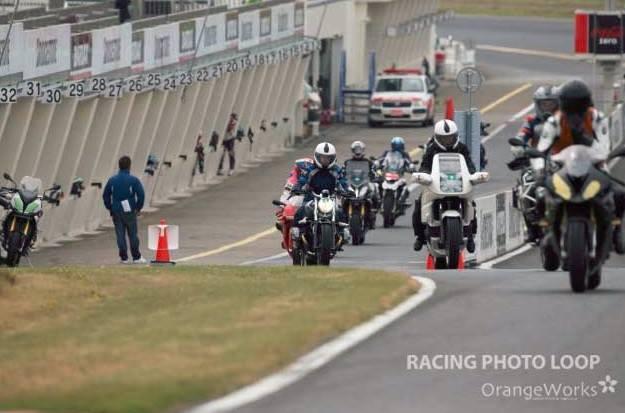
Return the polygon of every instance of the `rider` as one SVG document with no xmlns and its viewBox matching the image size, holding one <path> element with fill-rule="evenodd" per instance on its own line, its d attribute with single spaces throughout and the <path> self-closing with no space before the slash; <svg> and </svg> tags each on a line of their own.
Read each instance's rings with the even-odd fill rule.
<svg viewBox="0 0 625 413">
<path fill-rule="evenodd" d="M 380 158 L 376 161 L 376 165 L 381 169 L 384 169 L 385 165 L 385 159 L 390 153 L 397 152 L 401 154 L 404 160 L 404 164 L 402 169 L 405 171 L 413 171 L 415 167 L 414 163 L 409 155 L 406 151 L 405 146 L 405 141 L 403 137 L 396 137 L 392 138 L 390 143 L 391 149 L 385 151 Z M 398 203 L 404 207 L 406 207 L 410 205 L 406 202 L 410 194 L 409 190 L 405 188 Z"/>
<path fill-rule="evenodd" d="M 587 85 L 582 80 L 572 80 L 567 82 L 561 87 L 559 95 L 560 103 L 560 110 L 545 123 L 544 128 L 537 146 L 538 150 L 544 152 L 550 151 L 555 154 L 572 145 L 585 145 L 595 148 L 597 152 L 607 158 L 610 150 L 609 121 L 603 113 L 593 107 L 592 94 Z M 615 205 L 607 207 L 614 210 L 618 220 L 622 221 L 625 208 L 625 194 L 621 188 L 613 188 Z M 623 234 L 620 223 L 615 229 L 613 242 L 617 253 L 624 254 L 623 243 Z M 541 158 L 534 163 L 535 168 L 539 170 L 544 169 L 544 162 Z M 558 218 L 552 215 L 553 211 L 548 211 L 548 221 L 553 221 Z M 595 218 L 599 219 L 604 214 L 595 214 Z M 558 231 L 554 235 L 559 236 Z"/>
<path fill-rule="evenodd" d="M 290 171 L 284 187 L 283 193 L 280 197 L 280 201 L 284 204 L 290 203 L 301 207 L 301 197 L 293 198 L 292 190 L 296 186 L 301 175 L 306 169 L 314 165 L 313 159 L 309 158 L 302 158 L 295 161 Z M 280 209 L 276 214 L 278 218 L 276 222 L 276 228 L 280 231 L 282 231 L 282 224 L 280 218 L 283 208 Z"/>
<path fill-rule="evenodd" d="M 347 171 L 350 163 L 355 162 L 362 162 L 364 161 L 368 163 L 370 181 L 369 186 L 372 196 L 371 195 L 372 207 L 370 213 L 370 223 L 371 229 L 375 229 L 375 223 L 377 211 L 380 203 L 378 187 L 373 183 L 377 178 L 376 173 L 375 162 L 365 157 L 366 146 L 364 142 L 357 140 L 352 143 L 351 146 L 352 158 L 345 161 L 344 166 L 345 171 Z"/>
<path fill-rule="evenodd" d="M 301 171 L 296 185 L 294 186 L 293 191 L 305 193 L 303 205 L 298 210 L 295 216 L 295 226 L 302 228 L 306 228 L 306 222 L 305 218 L 311 218 L 313 211 L 310 205 L 314 198 L 312 193 L 321 194 L 323 190 L 328 190 L 330 194 L 334 194 L 338 191 L 343 192 L 347 192 L 347 183 L 345 178 L 343 169 L 336 163 L 336 149 L 331 143 L 323 142 L 316 146 L 313 158 L 314 163 L 305 166 Z M 338 207 L 337 215 L 339 221 L 346 223 L 346 219 L 340 207 Z M 343 235 L 343 240 L 349 240 L 349 229 L 345 227 Z"/>
<path fill-rule="evenodd" d="M 535 114 L 531 114 L 526 117 L 525 121 L 517 135 L 527 146 L 536 147 L 540 138 L 543 128 L 544 123 L 557 112 L 559 106 L 558 89 L 554 86 L 547 85 L 538 87 L 533 96 Z M 516 158 L 524 155 L 524 147 L 510 147 Z"/>
<path fill-rule="evenodd" d="M 517 134 L 517 138 L 521 139 L 524 143 L 525 147 L 513 146 L 511 150 L 516 159 L 511 163 L 518 162 L 524 155 L 526 147 L 537 147 L 545 122 L 558 111 L 559 105 L 558 91 L 555 86 L 547 85 L 539 87 L 535 92 L 533 97 L 535 114 L 531 114 L 527 116 L 523 125 Z M 535 217 L 530 217 L 524 216 L 527 228 L 527 242 L 535 242 L 540 239 L 541 235 L 540 227 L 536 221 Z M 535 185 L 531 191 L 527 195 L 535 199 Z"/>
<path fill-rule="evenodd" d="M 458 153 L 464 156 L 469 171 L 472 175 L 477 170 L 472 160 L 471 155 L 467 146 L 460 142 L 458 135 L 458 128 L 455 122 L 451 120 L 442 120 L 436 123 L 434 130 L 434 135 L 427 147 L 422 159 L 419 172 L 431 174 L 432 169 L 432 165 L 435 155 L 442 153 Z M 426 199 L 422 199 L 424 195 L 423 191 L 415 203 L 415 207 L 412 218 L 415 237 L 414 248 L 415 251 L 420 251 L 425 243 L 425 227 L 422 221 L 422 206 L 431 203 L 427 198 L 429 193 L 426 190 Z M 472 254 L 475 250 L 475 244 L 473 236 L 476 231 L 476 221 L 474 217 L 472 224 L 472 230 L 468 237 L 466 249 Z M 467 203 L 467 213 L 469 216 L 474 215 L 474 211 L 473 200 Z"/>
</svg>

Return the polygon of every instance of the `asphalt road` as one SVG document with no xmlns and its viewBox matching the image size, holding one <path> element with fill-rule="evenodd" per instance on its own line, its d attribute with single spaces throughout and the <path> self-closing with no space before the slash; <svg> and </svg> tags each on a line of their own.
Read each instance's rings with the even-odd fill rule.
<svg viewBox="0 0 625 413">
<path fill-rule="evenodd" d="M 286 389 L 244 408 L 238 412 L 260 413 L 435 412 L 522 412 L 526 411 L 563 412 L 621 412 L 625 410 L 625 390 L 619 382 L 616 392 L 573 400 L 527 401 L 502 394 L 488 397 L 482 393 L 485 384 L 499 385 L 586 384 L 595 385 L 608 374 L 625 384 L 625 308 L 622 304 L 625 291 L 622 257 L 614 257 L 604 272 L 605 283 L 598 291 L 581 296 L 570 293 L 566 274 L 542 272 L 535 252 L 531 251 L 501 263 L 492 270 L 441 271 L 425 273 L 423 263 L 425 254 L 412 252 L 412 233 L 407 216 L 392 230 L 379 229 L 369 234 L 366 246 L 347 248 L 332 265 L 393 269 L 432 278 L 438 287 L 433 297 L 408 316 L 325 367 Z M 142 219 L 142 229 L 162 217 L 181 226 L 182 236 L 179 257 L 211 251 L 266 230 L 273 225 L 270 200 L 278 196 L 293 158 L 309 155 L 314 142 L 261 166 L 251 174 L 242 174 Z M 507 53 L 479 52 L 478 61 L 488 80 L 476 97 L 477 106 L 483 107 L 525 84 L 558 81 L 570 75 L 588 74 L 589 65 L 551 58 L 526 57 Z M 570 28 L 550 21 L 474 18 L 459 18 L 441 27 L 441 34 L 452 33 L 459 38 L 473 38 L 476 42 L 528 49 L 535 48 L 562 53 L 568 53 Z M 547 357 L 571 354 L 598 354 L 602 360 L 594 370 L 501 370 L 487 369 L 434 371 L 430 370 L 408 371 L 405 362 L 410 354 L 421 357 L 438 355 L 529 354 Z M 484 117 L 495 126 L 505 125 L 499 134 L 487 143 L 492 181 L 478 189 L 480 194 L 511 187 L 515 178 L 504 166 L 510 157 L 506 140 L 516 132 L 521 120 L 509 120 L 529 104 L 531 88 L 493 108 Z M 35 265 L 66 264 L 110 264 L 116 261 L 112 232 L 108 232 L 57 248 L 38 251 L 31 259 Z M 328 131 L 329 139 L 336 143 L 341 157 L 347 156 L 349 144 L 356 139 L 365 140 L 370 154 L 380 154 L 392 136 L 403 135 L 411 149 L 424 142 L 431 133 L 431 129 L 404 127 L 373 129 L 356 126 L 339 126 Z M 236 264 L 263 259 L 263 265 L 289 265 L 285 258 L 266 259 L 281 252 L 277 233 L 246 245 L 190 262 Z M 456 94 L 452 86 L 444 88 L 446 93 Z"/>
</svg>

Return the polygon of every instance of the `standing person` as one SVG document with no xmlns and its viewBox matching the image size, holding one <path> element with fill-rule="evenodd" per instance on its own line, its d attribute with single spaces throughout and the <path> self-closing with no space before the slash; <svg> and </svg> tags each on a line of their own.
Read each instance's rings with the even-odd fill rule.
<svg viewBox="0 0 625 413">
<path fill-rule="evenodd" d="M 222 176 L 223 174 L 223 166 L 226 154 L 228 154 L 229 158 L 229 170 L 228 175 L 230 176 L 234 173 L 235 165 L 235 140 L 237 136 L 237 128 L 238 118 L 236 113 L 232 113 L 230 117 L 224 138 L 222 144 L 224 149 L 221 157 L 218 170 L 217 175 Z"/>
<path fill-rule="evenodd" d="M 109 211 L 114 223 L 120 259 L 122 264 L 130 264 L 127 248 L 126 237 L 128 235 L 132 257 L 132 263 L 137 264 L 144 264 L 148 262 L 142 257 L 139 248 L 140 246 L 137 231 L 137 217 L 144 205 L 144 190 L 143 186 L 138 178 L 130 174 L 131 160 L 128 156 L 124 156 L 119 159 L 119 170 L 118 174 L 111 177 L 104 188 L 103 199 L 105 207 Z"/>
<path fill-rule="evenodd" d="M 122 24 L 127 21 L 131 19 L 131 16 L 129 11 L 129 7 L 131 0 L 116 0 L 115 2 L 115 6 L 119 11 L 119 18 L 120 24 Z"/>
<path fill-rule="evenodd" d="M 201 131 L 197 138 L 196 144 L 194 150 L 196 154 L 196 161 L 192 173 L 194 177 L 196 174 L 196 169 L 200 174 L 204 174 L 205 156 L 205 151 L 204 146 L 202 142 L 202 136 Z"/>
</svg>

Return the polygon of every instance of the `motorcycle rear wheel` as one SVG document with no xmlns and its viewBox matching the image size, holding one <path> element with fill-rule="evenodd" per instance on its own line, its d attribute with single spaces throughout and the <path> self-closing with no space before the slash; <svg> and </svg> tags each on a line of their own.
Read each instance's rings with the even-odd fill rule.
<svg viewBox="0 0 625 413">
<path fill-rule="evenodd" d="M 586 291 L 588 283 L 588 272 L 589 268 L 588 251 L 588 243 L 586 227 L 584 223 L 571 220 L 568 224 L 566 236 L 567 256 L 569 276 L 571 289 L 577 293 L 582 293 Z"/>
</svg>

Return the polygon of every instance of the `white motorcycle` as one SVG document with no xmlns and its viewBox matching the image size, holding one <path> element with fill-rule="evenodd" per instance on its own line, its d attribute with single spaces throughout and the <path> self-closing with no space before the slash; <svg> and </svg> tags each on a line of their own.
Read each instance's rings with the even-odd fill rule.
<svg viewBox="0 0 625 413">
<path fill-rule="evenodd" d="M 425 232 L 429 253 L 435 261 L 435 269 L 457 269 L 460 261 L 460 255 L 466 244 L 467 239 L 472 230 L 471 223 L 474 218 L 471 207 L 473 186 L 488 181 L 490 175 L 486 172 L 477 172 L 470 175 L 465 159 L 461 154 L 453 153 L 441 153 L 434 156 L 431 174 L 417 173 L 413 175 L 418 183 L 424 187 L 424 195 L 423 200 L 428 202 L 422 205 L 423 214 L 422 219 L 426 226 Z"/>
</svg>

